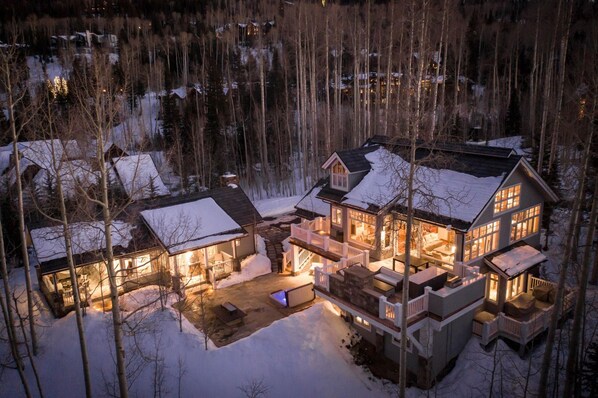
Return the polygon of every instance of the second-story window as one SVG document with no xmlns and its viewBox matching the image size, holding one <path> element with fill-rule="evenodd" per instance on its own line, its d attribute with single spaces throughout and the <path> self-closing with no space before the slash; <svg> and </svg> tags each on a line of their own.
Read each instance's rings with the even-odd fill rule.
<svg viewBox="0 0 598 398">
<path fill-rule="evenodd" d="M 332 224 L 338 226 L 342 226 L 342 209 L 338 207 L 332 205 L 331 210 L 331 220 Z"/>
<path fill-rule="evenodd" d="M 522 239 L 538 232 L 540 227 L 540 220 L 541 206 L 537 205 L 516 213 L 512 214 L 512 221 L 510 238 L 512 242 Z"/>
<path fill-rule="evenodd" d="M 520 197 L 521 185 L 517 184 L 503 189 L 498 192 L 495 196 L 494 209 L 494 215 L 501 213 L 510 209 L 517 208 L 520 202 Z"/>
<path fill-rule="evenodd" d="M 469 261 L 495 250 L 498 248 L 499 241 L 500 221 L 497 220 L 477 228 L 467 233 L 465 239 L 465 244 L 464 261 Z"/>
<path fill-rule="evenodd" d="M 344 166 L 338 161 L 332 166 L 331 179 L 331 184 L 332 188 L 346 191 L 348 188 L 348 173 Z"/>
</svg>

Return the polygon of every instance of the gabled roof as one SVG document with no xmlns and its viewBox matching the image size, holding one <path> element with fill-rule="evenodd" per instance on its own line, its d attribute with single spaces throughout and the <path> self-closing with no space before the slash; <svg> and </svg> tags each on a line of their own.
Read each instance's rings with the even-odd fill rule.
<svg viewBox="0 0 598 398">
<path fill-rule="evenodd" d="M 332 154 L 322 166 L 324 169 L 328 168 L 333 164 L 335 160 L 339 160 L 347 170 L 351 173 L 367 171 L 370 169 L 370 164 L 365 158 L 366 154 L 371 152 L 377 148 L 374 146 L 370 146 L 368 147 L 363 147 L 349 150 L 337 151 Z"/>
<path fill-rule="evenodd" d="M 466 230 L 472 225 L 506 179 L 520 164 L 549 199 L 555 200 L 556 196 L 522 156 L 516 154 L 513 149 L 443 142 L 428 143 L 423 141 L 418 141 L 416 151 L 418 165 L 416 173 L 415 212 L 416 217 L 446 225 L 450 224 L 457 229 Z M 340 203 L 352 207 L 374 213 L 378 213 L 392 205 L 398 212 L 405 212 L 406 183 L 409 165 L 408 159 L 411 142 L 407 139 L 392 139 L 382 136 L 375 136 L 368 140 L 363 147 L 354 150 L 342 151 L 344 159 L 352 159 L 357 165 L 354 169 L 363 169 L 367 172 L 361 181 L 348 192 L 344 192 L 333 189 L 326 183 L 320 190 L 316 197 L 329 202 Z M 336 153 L 327 160 L 324 166 L 330 166 L 335 159 L 344 160 Z"/>
<path fill-rule="evenodd" d="M 512 279 L 547 259 L 541 252 L 524 242 L 520 241 L 489 255 L 485 257 L 485 263 L 492 269 L 498 273 L 503 277 L 507 279 Z"/>
<path fill-rule="evenodd" d="M 246 235 L 246 231 L 238 224 L 209 196 L 195 201 L 143 211 L 140 214 L 165 249 L 172 255 L 189 250 L 193 250 L 236 239 Z"/>
<path fill-rule="evenodd" d="M 150 198 L 153 196 L 165 196 L 170 194 L 170 192 L 163 182 L 150 155 L 142 154 L 128 156 L 112 159 L 116 172 L 128 196 L 133 200 L 138 200 Z"/>
<path fill-rule="evenodd" d="M 41 273 L 46 274 L 68 269 L 63 231 L 61 224 L 33 229 L 29 232 L 36 252 Z M 72 241 L 73 259 L 76 267 L 105 260 L 105 247 L 104 228 L 102 220 L 93 222 L 76 222 L 69 225 Z M 116 219 L 112 224 L 113 253 L 116 258 L 128 254 L 157 247 L 158 244 L 143 223 L 131 223 Z"/>
<path fill-rule="evenodd" d="M 159 198 L 151 200 L 141 201 L 137 206 L 140 211 L 189 202 L 208 197 L 213 198 L 220 207 L 237 223 L 242 226 L 251 225 L 262 221 L 262 217 L 241 188 L 237 187 L 227 186 L 181 196 Z"/>
</svg>

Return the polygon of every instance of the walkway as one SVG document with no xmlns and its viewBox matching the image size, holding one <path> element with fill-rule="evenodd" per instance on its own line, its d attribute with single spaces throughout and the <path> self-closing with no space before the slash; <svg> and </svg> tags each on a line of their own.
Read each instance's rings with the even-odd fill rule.
<svg viewBox="0 0 598 398">
<path fill-rule="evenodd" d="M 283 252 L 282 241 L 286 239 L 290 236 L 290 224 L 299 222 L 301 220 L 298 217 L 292 214 L 288 214 L 276 217 L 265 217 L 264 221 L 257 226 L 257 233 L 265 239 L 267 255 L 271 261 L 272 267 L 272 272 L 283 273 L 282 266 Z"/>
</svg>

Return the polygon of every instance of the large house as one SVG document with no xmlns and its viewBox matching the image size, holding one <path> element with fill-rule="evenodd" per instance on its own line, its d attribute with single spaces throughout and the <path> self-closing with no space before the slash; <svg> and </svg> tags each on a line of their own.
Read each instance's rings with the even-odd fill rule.
<svg viewBox="0 0 598 398">
<path fill-rule="evenodd" d="M 499 336 L 517 343 L 523 351 L 530 341 L 545 330 L 554 307 L 555 285 L 539 278 L 539 265 L 547 259 L 539 250 L 543 203 L 559 199 L 524 158 L 511 149 L 451 143 L 418 143 L 413 186 L 414 221 L 411 235 L 409 269 L 406 269 L 406 216 L 410 141 L 377 136 L 370 139 L 360 148 L 334 152 L 322 166 L 329 174 L 327 181 L 318 183 L 300 202 L 297 213 L 306 219 L 291 228 L 291 250 L 284 255 L 284 266 L 293 273 L 314 270 L 316 295 L 335 304 L 360 335 L 391 359 L 398 361 L 401 335 L 400 320 L 402 311 L 408 311 L 408 371 L 420 387 L 429 387 L 452 364 L 473 333 L 480 336 L 482 344 L 487 344 Z M 567 292 L 564 313 L 572 307 L 574 292 Z M 408 289 L 409 303 L 401 303 L 403 289 Z M 402 283 L 405 272 L 410 274 L 408 286 Z M 323 201 L 330 207 L 325 211 Z"/>
<path fill-rule="evenodd" d="M 150 284 L 169 285 L 181 293 L 187 287 L 206 282 L 213 283 L 235 271 L 240 271 L 241 259 L 256 252 L 255 235 L 255 224 L 261 221 L 261 217 L 241 188 L 229 186 L 185 196 L 158 198 L 137 202 L 125 209 L 112 224 L 112 246 L 115 258 L 114 267 L 119 294 Z M 63 228 L 57 225 L 30 227 L 30 236 L 35 255 L 35 264 L 40 288 L 56 316 L 62 316 L 74 308 L 73 291 L 67 261 Z M 105 260 L 106 242 L 102 221 L 70 223 L 69 230 L 72 240 L 72 249 L 81 297 L 85 303 L 101 301 L 109 296 L 109 283 Z"/>
</svg>

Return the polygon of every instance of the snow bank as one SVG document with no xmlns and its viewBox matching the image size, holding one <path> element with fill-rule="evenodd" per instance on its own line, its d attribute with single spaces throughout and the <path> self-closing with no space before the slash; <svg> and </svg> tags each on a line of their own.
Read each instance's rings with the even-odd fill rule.
<svg viewBox="0 0 598 398">
<path fill-rule="evenodd" d="M 217 283 L 217 288 L 223 288 L 251 280 L 259 276 L 271 273 L 271 262 L 269 258 L 262 254 L 256 254 L 250 256 L 241 262 L 241 272 L 234 272 L 227 278 L 222 280 Z"/>
<path fill-rule="evenodd" d="M 294 206 L 302 199 L 303 195 L 296 195 L 296 196 L 273 198 L 265 199 L 252 202 L 260 214 L 264 217 L 275 216 L 295 211 L 294 210 Z"/>
</svg>

